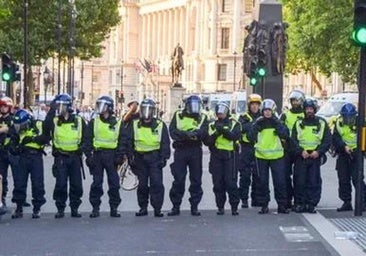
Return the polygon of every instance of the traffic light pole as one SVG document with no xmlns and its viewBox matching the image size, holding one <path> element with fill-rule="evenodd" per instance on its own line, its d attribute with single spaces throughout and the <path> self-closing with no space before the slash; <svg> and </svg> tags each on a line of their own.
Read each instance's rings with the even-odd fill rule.
<svg viewBox="0 0 366 256">
<path fill-rule="evenodd" d="M 358 120 L 357 125 L 357 129 L 358 149 L 356 153 L 357 169 L 358 167 L 357 174 L 357 182 L 355 190 L 355 207 L 354 216 L 362 216 L 363 204 L 364 175 L 364 163 L 363 152 L 361 147 L 363 140 L 362 132 L 365 120 L 365 107 L 366 85 L 366 47 L 361 47 L 360 65 L 359 72 L 358 84 L 359 92 Z"/>
</svg>

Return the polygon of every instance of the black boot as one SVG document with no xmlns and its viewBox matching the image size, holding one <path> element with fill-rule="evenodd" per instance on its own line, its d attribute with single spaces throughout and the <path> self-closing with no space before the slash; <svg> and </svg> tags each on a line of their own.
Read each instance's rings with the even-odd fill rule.
<svg viewBox="0 0 366 256">
<path fill-rule="evenodd" d="M 111 207 L 110 213 L 110 217 L 119 218 L 121 217 L 120 213 L 118 213 L 117 207 Z"/>
<path fill-rule="evenodd" d="M 78 211 L 78 209 L 76 208 L 71 208 L 71 217 L 76 218 L 81 218 L 82 216 Z"/>
<path fill-rule="evenodd" d="M 32 218 L 35 219 L 41 218 L 40 217 L 40 208 L 36 207 L 34 208 L 33 209 Z"/>
<path fill-rule="evenodd" d="M 14 219 L 22 218 L 23 216 L 23 209 L 21 204 L 18 204 L 15 211 L 12 215 L 11 218 Z"/>
<path fill-rule="evenodd" d="M 307 205 L 307 212 L 310 213 L 314 214 L 317 213 L 317 212 L 314 205 Z"/>
<path fill-rule="evenodd" d="M 94 207 L 91 214 L 88 216 L 91 218 L 96 218 L 100 216 L 99 208 L 98 207 Z"/>
<path fill-rule="evenodd" d="M 348 211 L 352 211 L 353 209 L 352 205 L 350 201 L 345 201 L 341 207 L 337 208 L 338 213 L 339 212 Z"/>
<path fill-rule="evenodd" d="M 267 205 L 263 206 L 262 206 L 261 210 L 257 213 L 259 214 L 268 214 L 269 213 L 269 209 Z"/>
<path fill-rule="evenodd" d="M 164 215 L 161 211 L 160 209 L 155 209 L 154 212 L 154 217 L 163 217 Z"/>
<path fill-rule="evenodd" d="M 225 212 L 224 208 L 218 208 L 218 210 L 216 214 L 219 215 L 224 215 L 225 213 Z"/>
<path fill-rule="evenodd" d="M 30 204 L 29 203 L 25 201 L 23 204 L 23 207 L 30 207 L 32 205 Z"/>
<path fill-rule="evenodd" d="M 242 200 L 241 208 L 248 208 L 249 207 L 248 202 L 248 200 Z"/>
<path fill-rule="evenodd" d="M 232 211 L 232 215 L 235 216 L 239 215 L 238 208 L 237 206 L 232 206 L 231 211 Z"/>
<path fill-rule="evenodd" d="M 173 207 L 171 211 L 167 213 L 169 214 L 166 215 L 171 216 L 176 216 L 180 215 L 180 211 L 179 207 Z"/>
<path fill-rule="evenodd" d="M 290 210 L 285 206 L 283 205 L 279 205 L 277 211 L 279 214 L 289 214 Z"/>
<path fill-rule="evenodd" d="M 194 207 L 191 207 L 191 215 L 194 216 L 201 216 L 201 213 L 199 212 L 197 207 L 196 206 L 192 206 Z"/>
<path fill-rule="evenodd" d="M 149 215 L 148 214 L 147 208 L 142 208 L 137 212 L 135 214 L 136 218 L 137 217 Z"/>
<path fill-rule="evenodd" d="M 57 219 L 64 218 L 65 214 L 64 216 L 64 209 L 58 209 L 58 211 L 55 215 L 56 220 Z"/>
</svg>

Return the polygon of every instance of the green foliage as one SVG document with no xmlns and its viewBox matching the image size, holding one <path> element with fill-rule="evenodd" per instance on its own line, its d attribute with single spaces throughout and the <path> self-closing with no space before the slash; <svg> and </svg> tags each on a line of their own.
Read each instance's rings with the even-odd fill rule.
<svg viewBox="0 0 366 256">
<path fill-rule="evenodd" d="M 101 55 L 102 43 L 110 32 L 111 28 L 117 25 L 120 19 L 118 11 L 118 0 L 75 0 L 77 15 L 75 25 L 75 36 L 76 56 L 86 60 Z M 34 65 L 40 64 L 41 60 L 54 56 L 57 52 L 57 32 L 58 10 L 58 0 L 54 1 L 42 0 L 28 0 L 28 25 L 29 35 L 28 40 L 29 60 L 29 64 Z M 23 59 L 23 1 L 17 0 L 0 0 L 0 52 L 6 51 L 22 63 Z M 67 0 L 61 0 L 62 4 L 62 29 L 61 52 L 63 59 L 67 56 L 70 50 L 69 37 L 69 31 L 71 16 L 71 7 Z"/>
<path fill-rule="evenodd" d="M 296 73 L 303 70 L 308 71 L 316 69 L 328 76 L 333 72 L 339 73 L 344 82 L 355 82 L 358 68 L 358 64 L 359 48 L 354 47 L 350 39 L 353 26 L 353 0 L 283 0 L 284 12 L 284 20 L 289 23 L 290 27 L 288 28 L 289 44 L 288 56 L 286 70 L 291 73 Z"/>
</svg>

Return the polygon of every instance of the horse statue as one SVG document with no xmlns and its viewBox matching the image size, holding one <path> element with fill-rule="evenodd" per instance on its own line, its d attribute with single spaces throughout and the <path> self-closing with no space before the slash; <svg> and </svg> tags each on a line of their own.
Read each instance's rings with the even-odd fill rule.
<svg viewBox="0 0 366 256">
<path fill-rule="evenodd" d="M 174 52 L 172 56 L 172 62 L 171 66 L 172 80 L 173 85 L 175 85 L 179 83 L 179 80 L 182 73 L 183 68 L 184 70 L 183 55 L 184 54 L 183 50 L 179 44 L 178 44 L 174 50 Z"/>
</svg>

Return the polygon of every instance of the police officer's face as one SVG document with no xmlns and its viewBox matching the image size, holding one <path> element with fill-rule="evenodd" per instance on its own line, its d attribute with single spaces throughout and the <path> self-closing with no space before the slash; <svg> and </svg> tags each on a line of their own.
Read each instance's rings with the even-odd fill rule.
<svg viewBox="0 0 366 256">
<path fill-rule="evenodd" d="M 260 106 L 260 104 L 256 102 L 250 103 L 250 107 L 249 105 L 250 111 L 252 113 L 258 113 Z"/>
<path fill-rule="evenodd" d="M 315 112 L 313 107 L 306 107 L 305 110 L 306 117 L 311 118 L 315 116 Z"/>
<path fill-rule="evenodd" d="M 300 107 L 300 101 L 297 99 L 291 99 L 290 104 L 291 102 L 291 106 L 294 108 L 296 108 Z"/>
<path fill-rule="evenodd" d="M 263 116 L 266 118 L 271 118 L 272 116 L 272 110 L 270 109 L 267 109 L 263 110 Z"/>
<path fill-rule="evenodd" d="M 3 105 L 0 107 L 0 110 L 1 114 L 5 114 L 9 113 L 9 106 Z"/>
</svg>

